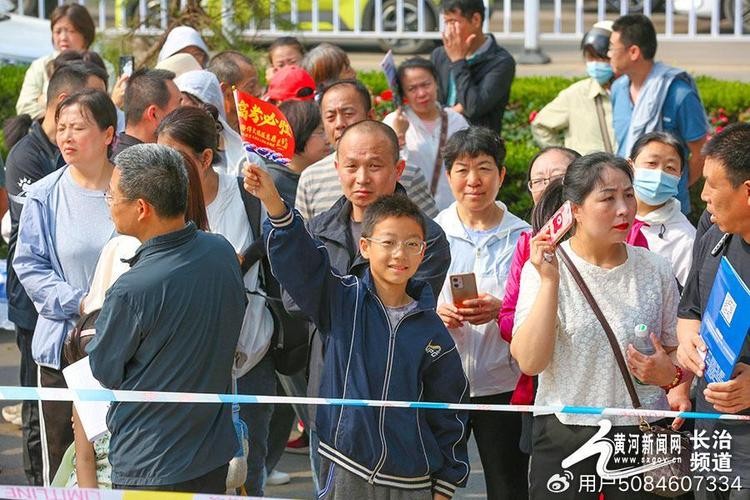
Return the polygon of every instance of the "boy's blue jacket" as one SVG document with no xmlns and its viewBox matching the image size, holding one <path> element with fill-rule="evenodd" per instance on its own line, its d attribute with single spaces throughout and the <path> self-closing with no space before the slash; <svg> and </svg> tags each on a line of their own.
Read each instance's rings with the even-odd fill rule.
<svg viewBox="0 0 750 500">
<path fill-rule="evenodd" d="M 468 403 L 469 388 L 455 344 L 435 311 L 435 300 L 430 286 L 418 280 L 410 280 L 406 292 L 418 301 L 418 307 L 407 315 L 396 325 L 391 326 L 385 308 L 376 293 L 369 270 L 362 279 L 352 276 L 339 276 L 331 267 L 325 246 L 313 239 L 306 230 L 301 216 L 295 211 L 279 219 L 265 220 L 264 234 L 273 274 L 304 313 L 310 316 L 322 334 L 325 342 L 325 365 L 321 387 L 321 397 L 364 399 Z M 470 470 L 467 449 L 467 412 L 463 411 L 353 406 L 322 406 L 318 412 L 317 430 L 320 440 L 319 453 L 339 466 L 374 484 L 403 489 L 432 489 L 452 498 L 456 486 L 465 486 Z"/>
</svg>

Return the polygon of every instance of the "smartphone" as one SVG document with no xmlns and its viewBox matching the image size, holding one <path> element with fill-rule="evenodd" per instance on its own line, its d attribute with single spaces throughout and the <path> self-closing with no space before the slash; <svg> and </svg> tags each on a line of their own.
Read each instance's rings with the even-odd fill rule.
<svg viewBox="0 0 750 500">
<path fill-rule="evenodd" d="M 127 75 L 128 77 L 133 73 L 134 69 L 134 57 L 131 55 L 126 55 L 124 56 L 120 56 L 119 61 L 119 73 L 122 77 L 122 75 Z"/>
<path fill-rule="evenodd" d="M 566 201 L 549 220 L 542 228 L 539 232 L 549 231 L 550 237 L 551 235 L 552 244 L 556 245 L 568 231 L 572 228 L 574 220 L 573 218 L 571 202 L 570 201 Z"/>
<path fill-rule="evenodd" d="M 479 298 L 476 283 L 476 278 L 474 273 L 467 273 L 463 274 L 449 275 L 451 293 L 454 305 L 460 308 L 466 300 Z"/>
</svg>

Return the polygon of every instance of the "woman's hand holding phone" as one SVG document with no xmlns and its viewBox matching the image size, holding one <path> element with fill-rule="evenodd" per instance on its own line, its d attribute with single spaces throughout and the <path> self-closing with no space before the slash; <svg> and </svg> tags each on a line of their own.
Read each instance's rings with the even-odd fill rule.
<svg viewBox="0 0 750 500">
<path fill-rule="evenodd" d="M 543 229 L 530 240 L 530 260 L 532 264 L 536 269 L 543 281 L 559 282 L 559 267 L 557 258 L 555 252 L 556 245 L 554 244 L 548 231 Z"/>
<path fill-rule="evenodd" d="M 496 321 L 502 304 L 502 300 L 488 293 L 483 293 L 476 298 L 464 300 L 461 307 L 457 309 L 458 314 L 466 321 L 474 325 L 482 325 L 492 321 Z"/>
</svg>

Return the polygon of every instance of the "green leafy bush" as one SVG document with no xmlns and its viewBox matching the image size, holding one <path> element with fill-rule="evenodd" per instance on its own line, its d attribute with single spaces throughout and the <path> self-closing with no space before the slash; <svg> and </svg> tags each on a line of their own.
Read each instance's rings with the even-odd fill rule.
<svg viewBox="0 0 750 500">
<path fill-rule="evenodd" d="M 15 106 L 23 81 L 27 66 L 17 65 L 0 65 L 0 124 L 4 123 L 6 119 L 15 116 Z M 7 156 L 7 151 L 4 144 L 4 139 L 0 131 L 0 153 L 3 157 Z"/>
</svg>

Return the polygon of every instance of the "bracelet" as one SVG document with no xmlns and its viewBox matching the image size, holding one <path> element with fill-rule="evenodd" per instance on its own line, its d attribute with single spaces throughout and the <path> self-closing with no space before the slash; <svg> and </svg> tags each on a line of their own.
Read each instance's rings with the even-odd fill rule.
<svg viewBox="0 0 750 500">
<path fill-rule="evenodd" d="M 670 384 L 665 386 L 660 387 L 666 392 L 668 392 L 672 389 L 681 383 L 683 375 L 683 371 L 681 367 L 677 365 L 672 365 L 676 368 L 675 376 Z"/>
</svg>

